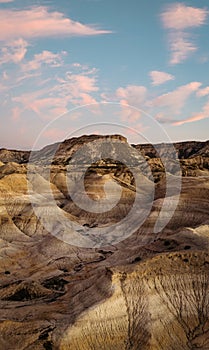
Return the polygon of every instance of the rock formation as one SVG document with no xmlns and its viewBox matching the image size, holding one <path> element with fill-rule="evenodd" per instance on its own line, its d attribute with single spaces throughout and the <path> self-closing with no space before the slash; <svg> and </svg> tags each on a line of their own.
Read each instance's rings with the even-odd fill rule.
<svg viewBox="0 0 209 350">
<path fill-rule="evenodd" d="M 190 142 L 174 144 L 176 152 L 168 145 L 129 145 L 126 139 L 120 135 L 106 136 L 90 135 L 63 141 L 36 152 L 0 150 L 0 310 L 0 350 L 88 350 L 92 349 L 117 350 L 169 350 L 209 349 L 209 161 L 209 142 Z M 166 195 L 168 200 L 162 216 L 169 219 L 159 232 L 155 230 Z M 81 229 L 77 231 L 78 237 L 63 229 L 64 221 L 76 223 Z M 140 206 L 135 208 L 132 221 L 125 220 L 132 211 L 138 197 Z M 96 203 L 95 210 L 91 211 L 89 204 Z M 69 244 L 69 236 L 74 241 L 78 244 Z M 100 201 L 107 210 L 100 210 Z M 84 188 L 82 184 L 82 172 L 84 172 Z M 99 232 L 105 232 L 108 237 L 103 237 Z M 145 220 L 136 221 L 145 214 Z M 166 157 L 169 167 L 162 161 Z M 177 188 L 179 176 L 181 188 Z M 99 151 L 99 160 L 94 156 Z M 171 186 L 167 192 L 168 180 Z"/>
</svg>

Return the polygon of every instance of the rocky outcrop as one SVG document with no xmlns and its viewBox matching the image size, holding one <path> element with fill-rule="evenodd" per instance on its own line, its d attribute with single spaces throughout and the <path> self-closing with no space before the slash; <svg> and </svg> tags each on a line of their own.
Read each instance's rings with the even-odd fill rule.
<svg viewBox="0 0 209 350">
<path fill-rule="evenodd" d="M 4 163 L 12 162 L 21 163 L 27 163 L 28 159 L 29 159 L 30 153 L 29 151 L 23 151 L 13 150 L 9 150 L 2 148 L 4 149 L 0 149 L 0 161 Z"/>
<path fill-rule="evenodd" d="M 178 142 L 171 145 L 164 143 L 153 145 L 149 144 L 131 145 L 134 147 L 144 154 L 144 155 L 149 157 L 150 158 L 158 158 L 160 153 L 161 155 L 165 152 L 169 153 L 169 148 L 170 150 L 170 154 L 172 154 L 172 147 L 174 146 L 176 150 L 179 159 L 183 159 L 192 158 L 199 155 L 199 156 L 208 157 L 209 155 L 209 141 L 188 141 L 184 142 Z"/>
<path fill-rule="evenodd" d="M 132 145 L 134 151 L 135 148 L 139 153 L 139 156 L 144 158 L 147 162 L 152 172 L 155 182 L 162 180 L 165 175 L 165 168 L 163 163 L 163 159 L 169 162 L 169 170 L 171 174 L 176 175 L 178 168 L 178 161 L 180 161 L 183 176 L 208 176 L 209 168 L 209 141 L 204 142 L 196 141 L 189 141 L 187 142 L 180 142 L 172 144 L 165 144 L 165 143 L 153 145 L 148 144 L 136 145 Z M 75 137 L 64 141 L 49 145 L 38 151 L 28 152 L 30 151 L 21 151 L 1 149 L 0 152 L 0 160 L 2 164 L 13 162 L 19 164 L 24 164 L 30 162 L 38 164 L 51 164 L 63 167 L 69 164 L 77 151 L 86 144 L 91 144 L 95 141 L 108 142 L 113 144 L 113 141 L 127 144 L 127 139 L 120 135 L 84 135 L 77 138 Z M 105 161 L 105 166 L 109 165 L 111 164 Z M 150 175 L 147 171 L 147 176 L 150 177 Z"/>
</svg>

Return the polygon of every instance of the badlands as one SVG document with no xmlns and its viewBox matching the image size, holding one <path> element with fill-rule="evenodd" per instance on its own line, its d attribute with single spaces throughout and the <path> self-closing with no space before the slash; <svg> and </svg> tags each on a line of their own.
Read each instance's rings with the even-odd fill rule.
<svg viewBox="0 0 209 350">
<path fill-rule="evenodd" d="M 168 350 L 209 350 L 209 142 L 183 142 L 172 145 L 129 145 L 125 137 L 118 135 L 104 136 L 88 135 L 63 141 L 33 152 L 0 149 L 0 350 Z"/>
</svg>

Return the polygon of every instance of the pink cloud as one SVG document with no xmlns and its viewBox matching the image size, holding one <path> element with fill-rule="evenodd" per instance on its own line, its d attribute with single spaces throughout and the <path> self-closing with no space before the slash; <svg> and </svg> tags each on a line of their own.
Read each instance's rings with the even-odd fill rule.
<svg viewBox="0 0 209 350">
<path fill-rule="evenodd" d="M 168 81 L 173 80 L 176 78 L 172 75 L 168 73 L 160 71 L 151 71 L 149 74 L 150 77 L 152 81 L 152 85 L 155 86 L 160 85 Z"/>
<path fill-rule="evenodd" d="M 81 93 L 80 96 L 82 100 L 82 103 L 85 105 L 93 104 L 97 104 L 97 102 L 91 95 L 83 93 Z"/>
<path fill-rule="evenodd" d="M 141 116 L 141 112 L 132 108 L 128 106 L 126 106 L 126 104 L 121 101 L 121 112 L 120 119 L 125 122 L 126 121 L 128 121 L 130 123 L 135 123 Z M 125 100 L 124 102 L 126 102 Z"/>
<path fill-rule="evenodd" d="M 4 64 L 7 63 L 12 62 L 16 64 L 21 62 L 24 58 L 27 51 L 28 44 L 25 40 L 21 39 L 17 39 L 8 43 L 7 45 L 1 48 L 0 57 L 0 64 Z"/>
<path fill-rule="evenodd" d="M 67 100 L 63 98 L 59 97 L 55 98 L 56 97 L 34 98 L 33 99 L 34 94 L 26 94 L 19 97 L 14 98 L 13 101 L 16 102 L 21 103 L 23 107 L 23 110 L 30 110 L 34 112 L 39 115 L 43 115 L 45 119 L 46 118 L 48 117 L 48 114 L 52 116 L 52 114 L 56 116 L 57 114 L 55 113 L 61 114 L 67 111 L 66 107 L 67 105 Z"/>
<path fill-rule="evenodd" d="M 20 37 L 25 38 L 30 38 L 55 36 L 55 37 L 64 35 L 69 36 L 89 36 L 94 35 L 105 34 L 110 33 L 110 31 L 97 29 L 95 26 L 89 25 L 85 25 L 79 22 L 77 22 L 66 17 L 63 13 L 59 12 L 50 12 L 47 7 L 40 6 L 25 10 L 1 9 L 0 12 L 0 24 L 1 22 L 0 40 L 9 40 Z"/>
<path fill-rule="evenodd" d="M 95 85 L 95 81 L 96 82 L 94 77 L 91 77 L 83 75 L 72 75 L 69 80 L 74 84 L 75 84 L 76 89 L 77 89 L 84 92 L 89 92 L 98 91 L 98 87 Z"/>
<path fill-rule="evenodd" d="M 207 18 L 208 12 L 206 9 L 204 9 L 188 6 L 185 5 L 180 3 L 170 5 L 167 10 L 161 14 L 161 17 L 164 27 L 168 29 L 172 29 L 176 30 L 181 31 L 185 29 L 194 27 L 198 27 L 204 24 Z"/>
<path fill-rule="evenodd" d="M 141 117 L 141 113 L 140 110 L 138 110 L 131 107 L 134 107 L 141 108 L 145 101 L 147 93 L 147 89 L 143 86 L 137 85 L 128 85 L 127 87 L 123 88 L 121 87 L 116 90 L 116 97 L 119 98 L 121 105 L 121 120 L 123 121 L 127 121 L 131 123 L 135 122 Z"/>
<path fill-rule="evenodd" d="M 9 3 L 15 1 L 13 0 L 0 0 L 0 3 Z"/>
<path fill-rule="evenodd" d="M 94 76 L 88 76 L 81 74 L 75 74 L 67 73 L 65 79 L 58 79 L 59 84 L 55 89 L 58 93 L 60 95 L 68 99 L 71 103 L 79 105 L 83 105 L 92 103 L 96 103 L 96 101 L 92 94 L 98 91 L 99 91 L 99 89 L 97 85 L 97 78 Z"/>
<path fill-rule="evenodd" d="M 188 35 L 184 33 L 178 33 L 170 35 L 169 42 L 171 53 L 170 64 L 174 65 L 180 63 L 188 58 L 193 52 L 197 51 L 197 47 L 188 39 Z"/>
<path fill-rule="evenodd" d="M 43 117 L 44 119 L 48 117 L 50 116 L 48 115 L 53 115 L 53 109 L 60 108 L 64 109 L 65 107 L 66 109 L 67 102 L 64 98 L 58 97 L 52 96 L 54 97 L 49 97 L 49 92 L 51 91 L 47 88 L 44 88 L 37 91 L 24 93 L 24 94 L 12 98 L 12 101 L 18 104 L 18 109 L 19 107 L 20 114 L 27 110 L 32 111 L 38 115 Z"/>
<path fill-rule="evenodd" d="M 43 64 L 44 64 L 50 67 L 58 67 L 62 65 L 63 61 L 63 56 L 67 54 L 66 51 L 62 51 L 61 53 L 54 53 L 50 51 L 45 50 L 38 54 L 35 54 L 33 60 L 30 61 L 21 66 L 24 71 L 29 71 L 36 70 L 40 69 Z"/>
<path fill-rule="evenodd" d="M 147 93 L 147 89 L 143 86 L 128 85 L 127 87 L 123 88 L 121 87 L 116 90 L 116 97 L 119 98 L 119 102 L 121 103 L 121 120 L 123 121 L 127 121 L 131 123 L 136 122 L 141 116 L 141 111 L 133 108 L 131 106 L 139 108 L 141 108 L 145 101 Z"/>
<path fill-rule="evenodd" d="M 199 82 L 191 82 L 191 83 L 179 87 L 175 90 L 159 96 L 152 101 L 151 104 L 152 107 L 167 107 L 169 108 L 169 112 L 172 112 L 172 114 L 179 114 L 181 111 L 190 95 L 199 89 L 199 88 L 202 84 Z"/>
<path fill-rule="evenodd" d="M 61 98 L 38 98 L 34 100 L 31 98 L 32 99 L 27 99 L 27 94 L 19 97 L 13 98 L 13 101 L 20 104 L 22 106 L 20 107 L 15 107 L 13 110 L 13 115 L 17 115 L 17 111 L 18 112 L 20 116 L 25 110 L 32 111 L 38 115 L 46 119 L 65 113 L 67 110 L 66 105 L 67 107 L 67 101 Z M 13 119 L 18 119 L 14 117 L 13 117 Z M 15 112 L 16 110 L 16 114 L 14 114 Z"/>
<path fill-rule="evenodd" d="M 45 119 L 50 119 L 65 113 L 68 111 L 68 104 L 75 105 L 97 104 L 96 100 L 93 94 L 99 90 L 97 84 L 97 80 L 95 76 L 89 76 L 77 74 L 73 74 L 68 72 L 65 76 L 65 78 L 60 78 L 56 79 L 56 83 L 54 86 L 43 88 L 38 91 L 25 93 L 19 96 L 13 97 L 13 102 L 15 102 L 21 110 L 21 112 L 26 111 L 24 110 L 32 111 L 42 118 Z M 94 111 L 96 108 L 94 105 Z"/>
<path fill-rule="evenodd" d="M 122 103 L 131 105 L 139 107 L 145 100 L 147 92 L 147 89 L 143 86 L 128 85 L 127 87 L 123 88 L 121 87 L 116 90 L 116 95 L 120 100 Z"/>
<path fill-rule="evenodd" d="M 167 113 L 158 113 L 155 115 L 155 119 L 161 124 L 168 124 L 175 125 L 175 123 L 179 122 L 177 121 L 180 121 L 175 118 L 170 117 Z"/>
<path fill-rule="evenodd" d="M 208 12 L 206 9 L 197 8 L 178 3 L 170 6 L 161 15 L 161 19 L 163 24 L 165 28 L 169 30 L 168 37 L 169 45 L 169 49 L 171 53 L 170 64 L 176 64 L 180 63 L 188 58 L 191 54 L 197 50 L 197 46 L 193 42 L 191 39 L 191 35 L 184 31 L 186 31 L 194 27 L 198 27 L 205 24 L 207 18 Z"/>
<path fill-rule="evenodd" d="M 199 97 L 203 97 L 209 95 L 209 86 L 203 89 L 198 90 L 197 92 L 197 96 Z"/>
<path fill-rule="evenodd" d="M 173 125 L 176 126 L 180 126 L 184 124 L 193 122 L 201 120 L 205 118 L 206 117 L 202 114 L 200 114 L 195 116 L 194 116 L 183 120 L 174 122 Z"/>
<path fill-rule="evenodd" d="M 22 73 L 18 78 L 17 76 L 16 83 L 18 84 L 22 82 L 24 80 L 30 79 L 33 78 L 40 77 L 41 75 L 41 73 L 39 72 L 32 73 L 24 72 L 20 72 Z"/>
<path fill-rule="evenodd" d="M 187 123 L 191 123 L 194 122 L 208 118 L 209 118 L 209 102 L 207 102 L 203 108 L 202 112 L 198 114 L 183 120 L 179 121 L 173 123 L 174 126 L 179 126 Z"/>
</svg>

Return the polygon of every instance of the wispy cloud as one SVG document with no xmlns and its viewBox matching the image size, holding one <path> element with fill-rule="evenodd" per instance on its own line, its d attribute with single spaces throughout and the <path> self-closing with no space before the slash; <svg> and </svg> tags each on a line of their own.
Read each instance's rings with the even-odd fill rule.
<svg viewBox="0 0 209 350">
<path fill-rule="evenodd" d="M 186 33 L 171 33 L 169 37 L 169 44 L 171 52 L 170 64 L 174 65 L 180 63 L 188 58 L 193 52 L 197 51 L 197 48 L 195 44 L 194 44 Z"/>
<path fill-rule="evenodd" d="M 189 118 L 178 121 L 173 122 L 172 125 L 176 126 L 180 126 L 187 123 L 191 123 L 201 120 L 205 118 L 204 114 L 199 114 L 192 117 L 189 117 Z"/>
<path fill-rule="evenodd" d="M 138 107 L 145 101 L 146 97 L 147 91 L 146 87 L 138 85 L 128 85 L 128 86 L 124 88 L 122 87 L 118 88 L 116 92 L 116 96 L 120 99 L 121 103 L 127 104 Z"/>
<path fill-rule="evenodd" d="M 46 7 L 41 6 L 39 7 L 33 7 L 30 9 L 24 10 L 2 9 L 0 11 L 0 21 L 1 25 L 0 38 L 3 41 L 21 37 L 24 38 L 48 37 L 69 36 L 88 36 L 111 33 L 109 32 L 111 31 L 99 29 L 92 25 L 86 25 L 66 17 L 63 13 L 59 12 L 52 12 Z"/>
<path fill-rule="evenodd" d="M 180 31 L 187 29 L 187 28 L 198 27 L 204 24 L 206 20 L 207 16 L 207 10 L 184 5 L 185 4 L 179 3 L 175 3 L 168 7 L 167 10 L 162 13 L 161 16 L 165 28 L 172 29 Z"/>
<path fill-rule="evenodd" d="M 157 113 L 155 116 L 155 118 L 159 123 L 164 124 L 174 124 L 175 122 L 179 122 L 178 121 L 177 119 L 173 119 L 170 115 L 160 112 L 161 113 Z"/>
<path fill-rule="evenodd" d="M 0 3 L 9 3 L 15 1 L 13 0 L 0 0 Z"/>
<path fill-rule="evenodd" d="M 81 73 L 82 74 L 73 74 L 70 72 L 65 74 L 65 78 L 58 79 L 59 84 L 58 84 L 56 88 L 55 88 L 58 94 L 64 97 L 68 98 L 68 99 L 72 104 L 79 105 L 83 105 L 91 103 L 96 103 L 96 101 L 92 94 L 93 94 L 99 90 L 99 88 L 97 84 L 97 78 L 94 74 L 89 76 Z"/>
<path fill-rule="evenodd" d="M 206 21 L 209 12 L 205 9 L 188 6 L 181 3 L 175 3 L 167 8 L 161 15 L 161 19 L 164 27 L 169 31 L 168 34 L 169 48 L 171 52 L 170 64 L 176 64 L 180 63 L 188 58 L 191 54 L 197 50 L 197 47 L 194 43 L 191 36 L 188 31 L 193 28 L 202 26 Z"/>
<path fill-rule="evenodd" d="M 0 64 L 5 64 L 11 62 L 15 63 L 16 64 L 21 62 L 24 58 L 27 52 L 28 43 L 23 39 L 19 39 L 8 42 L 5 46 L 1 48 L 0 55 Z"/>
<path fill-rule="evenodd" d="M 23 84 L 23 81 L 26 80 L 34 78 L 41 77 L 41 73 L 37 71 L 36 71 L 32 73 L 28 72 L 24 72 L 20 71 L 21 74 L 16 78 L 15 83 L 16 86 Z M 41 84 L 43 81 L 44 80 L 41 80 Z"/>
<path fill-rule="evenodd" d="M 85 74 L 76 74 L 71 72 L 67 72 L 62 78 L 55 78 L 52 85 L 52 81 L 50 81 L 50 85 L 48 88 L 47 86 L 39 90 L 32 92 L 26 92 L 18 96 L 12 98 L 12 101 L 18 108 L 15 109 L 15 119 L 17 119 L 17 114 L 21 115 L 25 111 L 32 111 L 40 117 L 44 119 L 50 119 L 64 113 L 68 110 L 69 106 L 90 104 L 91 103 L 97 103 L 94 94 L 100 89 L 97 85 L 97 77 L 91 72 L 87 76 L 87 70 L 84 70 Z M 92 69 L 93 73 L 95 71 Z"/>
<path fill-rule="evenodd" d="M 40 69 L 42 65 L 46 65 L 50 67 L 60 67 L 63 63 L 63 56 L 67 54 L 67 52 L 63 51 L 59 53 L 54 53 L 50 51 L 45 50 L 38 54 L 35 54 L 33 60 L 29 61 L 26 63 L 22 65 L 22 70 L 25 71 L 32 71 Z"/>
<path fill-rule="evenodd" d="M 175 90 L 159 96 L 153 100 L 151 101 L 150 105 L 153 107 L 160 107 L 160 108 L 164 107 L 168 108 L 169 112 L 169 114 L 171 113 L 176 115 L 181 113 L 182 109 L 184 106 L 187 100 L 190 96 L 193 93 L 197 91 L 202 84 L 199 82 L 192 82 L 190 83 L 179 87 Z"/>
<path fill-rule="evenodd" d="M 209 118 L 209 102 L 207 102 L 203 107 L 202 111 L 199 113 L 195 115 L 185 119 L 173 123 L 174 126 L 180 126 L 187 123 L 191 123 L 202 120 L 208 118 Z"/>
<path fill-rule="evenodd" d="M 47 119 L 55 117 L 67 111 L 67 105 L 68 101 L 67 98 L 56 97 L 54 96 L 50 97 L 49 95 L 45 94 L 45 96 L 42 95 L 41 90 L 37 92 L 25 93 L 19 96 L 13 98 L 13 102 L 17 104 L 18 104 L 14 109 L 15 115 L 15 119 L 19 119 L 24 111 L 31 111 L 42 118 L 47 120 Z"/>
<path fill-rule="evenodd" d="M 201 89 L 197 91 L 197 96 L 199 97 L 203 97 L 209 95 L 209 85 L 208 87 Z"/>
<path fill-rule="evenodd" d="M 175 78 L 174 76 L 168 73 L 160 71 L 151 71 L 149 74 L 150 77 L 152 81 L 152 85 L 155 86 L 156 86 L 166 83 L 167 81 L 174 80 Z"/>
<path fill-rule="evenodd" d="M 147 88 L 143 86 L 133 85 L 129 85 L 125 88 L 121 87 L 116 90 L 116 96 L 121 104 L 122 111 L 121 112 L 121 120 L 123 121 L 127 121 L 131 123 L 135 122 L 141 117 L 141 113 L 140 110 L 144 104 L 146 100 L 147 92 Z M 128 106 L 131 106 L 139 108 L 139 110 L 133 108 Z"/>
</svg>

